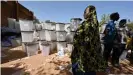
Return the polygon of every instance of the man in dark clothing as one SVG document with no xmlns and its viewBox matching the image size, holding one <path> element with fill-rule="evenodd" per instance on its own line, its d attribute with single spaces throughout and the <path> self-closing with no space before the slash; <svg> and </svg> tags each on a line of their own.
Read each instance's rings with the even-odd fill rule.
<svg viewBox="0 0 133 75">
<path fill-rule="evenodd" d="M 118 66 L 114 64 L 116 64 L 115 59 L 116 61 L 119 57 L 117 56 L 120 56 L 116 54 L 119 54 L 119 50 L 118 52 L 117 47 L 115 47 L 114 46 L 114 44 L 116 44 L 113 42 L 117 42 L 116 43 L 117 44 L 118 41 L 119 42 L 120 41 L 118 37 L 116 39 L 117 31 L 115 25 L 117 24 L 113 23 L 119 19 L 119 15 L 116 11 L 116 13 L 112 13 L 110 16 L 110 20 L 106 26 L 104 33 L 106 35 L 102 38 L 104 39 L 104 50 L 103 55 L 107 63 L 108 61 L 109 56 L 110 58 L 110 54 L 112 50 L 112 48 L 113 50 L 112 61 L 112 63 L 114 66 Z M 113 49 L 113 48 L 113 46 L 115 48 Z M 116 45 L 115 46 L 117 46 L 119 45 L 117 45 Z"/>
</svg>

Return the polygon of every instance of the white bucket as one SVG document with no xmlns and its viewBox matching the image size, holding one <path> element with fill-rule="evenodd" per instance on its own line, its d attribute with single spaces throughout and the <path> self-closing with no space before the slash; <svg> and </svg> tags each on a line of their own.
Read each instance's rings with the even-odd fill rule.
<svg viewBox="0 0 133 75">
<path fill-rule="evenodd" d="M 58 31 L 57 33 L 56 31 L 57 41 L 65 41 L 66 39 L 66 34 L 68 34 L 64 31 Z"/>
<path fill-rule="evenodd" d="M 45 33 L 46 41 L 55 41 L 56 39 L 56 32 L 55 31 L 45 30 Z"/>
<path fill-rule="evenodd" d="M 57 42 L 53 42 L 51 41 L 49 42 L 48 42 L 50 46 L 50 51 L 52 51 L 56 49 L 57 47 Z M 47 41 L 39 41 L 39 47 L 41 48 L 41 43 L 45 42 Z M 42 49 L 40 49 L 40 50 L 41 50 Z"/>
<path fill-rule="evenodd" d="M 67 44 L 68 51 L 71 52 L 72 52 L 73 48 L 73 44 Z"/>
<path fill-rule="evenodd" d="M 45 30 L 38 31 L 39 33 L 39 40 L 46 40 L 45 36 L 46 38 L 45 34 Z"/>
<path fill-rule="evenodd" d="M 47 45 L 41 44 L 46 41 L 41 41 L 39 42 L 40 50 L 41 50 L 43 55 L 46 56 L 48 56 L 50 52 L 50 45 Z"/>
<path fill-rule="evenodd" d="M 26 45 L 27 55 L 29 56 L 36 55 L 36 53 L 38 49 L 38 43 L 32 43 L 34 44 Z"/>
<path fill-rule="evenodd" d="M 65 49 L 66 47 L 66 42 L 57 42 L 57 50 L 58 52 L 61 48 Z"/>
<path fill-rule="evenodd" d="M 19 20 L 20 26 L 20 30 L 23 31 L 31 31 L 35 30 L 35 24 L 34 26 L 33 21 L 25 20 Z"/>
<path fill-rule="evenodd" d="M 25 32 L 21 32 L 22 40 L 22 42 L 33 42 L 34 38 L 33 37 L 33 32 L 27 32 L 29 31 Z"/>
<path fill-rule="evenodd" d="M 65 24 L 63 23 L 56 23 L 56 31 L 65 31 Z"/>
</svg>

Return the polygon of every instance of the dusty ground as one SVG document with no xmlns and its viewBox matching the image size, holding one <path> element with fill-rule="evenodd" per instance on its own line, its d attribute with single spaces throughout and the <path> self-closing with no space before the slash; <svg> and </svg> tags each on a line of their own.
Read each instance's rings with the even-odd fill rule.
<svg viewBox="0 0 133 75">
<path fill-rule="evenodd" d="M 71 58 L 70 60 L 69 55 L 65 55 L 64 57 L 60 58 L 57 56 L 57 53 L 52 54 L 48 56 L 43 56 L 42 54 L 38 54 L 30 57 L 25 57 L 25 54 L 23 50 L 22 52 L 22 47 L 20 47 L 22 46 L 11 49 L 7 52 L 9 53 L 7 57 L 8 57 L 8 61 L 5 62 L 1 64 L 1 69 L 2 75 L 27 75 L 25 74 L 30 75 L 71 75 L 71 74 L 69 70 L 70 69 L 69 64 L 71 64 Z M 125 74 L 133 74 L 133 64 L 129 64 L 131 63 L 127 60 L 123 60 L 122 62 L 121 60 L 121 64 L 122 68 L 121 69 L 115 68 L 110 65 L 111 74 L 117 73 L 118 74 L 124 73 Z M 20 54 L 19 52 L 20 49 Z M 8 62 L 9 61 L 11 62 Z"/>
<path fill-rule="evenodd" d="M 66 71 L 62 70 L 62 72 L 59 68 L 59 66 L 63 66 L 65 69 L 70 63 L 70 59 L 66 56 L 62 58 L 60 58 L 56 57 L 56 54 L 55 54 L 48 56 L 45 57 L 41 54 L 37 54 L 39 55 L 31 56 L 30 58 L 28 57 L 21 59 L 20 59 L 6 63 L 5 63 L 1 65 L 3 70 L 2 71 L 2 75 L 6 75 L 10 75 L 10 73 L 6 74 L 7 73 L 6 70 L 6 69 L 8 70 L 10 68 L 17 70 L 16 71 L 20 69 L 26 72 L 28 72 L 32 75 L 72 75 L 68 72 L 70 71 Z M 13 73 L 12 71 L 11 73 Z"/>
</svg>

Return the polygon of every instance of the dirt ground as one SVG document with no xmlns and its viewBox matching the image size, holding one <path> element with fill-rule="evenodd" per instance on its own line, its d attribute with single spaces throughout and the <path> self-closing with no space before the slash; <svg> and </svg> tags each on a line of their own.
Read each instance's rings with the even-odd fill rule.
<svg viewBox="0 0 133 75">
<path fill-rule="evenodd" d="M 66 53 L 64 57 L 59 57 L 58 58 L 57 53 L 52 54 L 48 56 L 44 56 L 41 54 L 33 55 L 35 56 L 26 57 L 24 50 L 23 52 L 21 45 L 20 47 L 12 48 L 6 53 L 10 53 L 7 55 L 8 59 L 7 59 L 8 61 L 2 63 L 1 66 L 1 71 L 2 75 L 72 75 L 70 71 L 71 58 L 70 60 L 69 56 Z M 129 64 L 131 63 L 127 60 L 124 60 L 119 63 L 121 63 L 121 67 L 120 69 L 112 67 L 112 65 L 110 65 L 110 73 L 113 74 L 133 74 L 133 64 Z"/>
<path fill-rule="evenodd" d="M 1 66 L 3 70 L 2 71 L 2 75 L 11 75 L 9 74 L 12 73 L 14 72 L 9 71 L 11 72 L 9 73 L 8 71 L 8 74 L 5 73 L 7 73 L 6 69 L 9 70 L 9 68 L 16 69 L 11 71 L 20 70 L 21 70 L 21 73 L 25 72 L 30 73 L 30 75 L 70 75 L 72 74 L 68 71 L 65 70 L 67 69 L 61 70 L 60 70 L 59 66 L 63 66 L 61 67 L 66 68 L 70 63 L 70 59 L 66 56 L 65 56 L 62 58 L 55 57 L 58 55 L 54 54 L 53 54 L 49 56 L 44 56 L 41 54 L 40 54 L 33 56 L 24 58 L 9 62 L 2 64 L 2 66 Z M 23 72 L 22 71 L 23 69 Z"/>
</svg>

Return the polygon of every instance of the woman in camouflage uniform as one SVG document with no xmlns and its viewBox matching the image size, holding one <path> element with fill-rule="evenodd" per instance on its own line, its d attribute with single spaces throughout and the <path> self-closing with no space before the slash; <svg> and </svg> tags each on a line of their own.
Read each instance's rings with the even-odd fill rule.
<svg viewBox="0 0 133 75">
<path fill-rule="evenodd" d="M 97 18 L 96 10 L 94 6 L 91 5 L 87 7 L 84 12 L 84 19 L 85 19 L 82 23 L 78 28 L 74 37 L 74 50 L 72 51 L 71 58 L 73 71 L 74 75 L 82 75 L 92 72 L 94 73 L 98 71 L 105 71 L 105 69 L 107 65 L 107 64 L 103 59 L 101 53 L 100 55 L 101 49 L 99 33 L 99 26 Z"/>
</svg>

